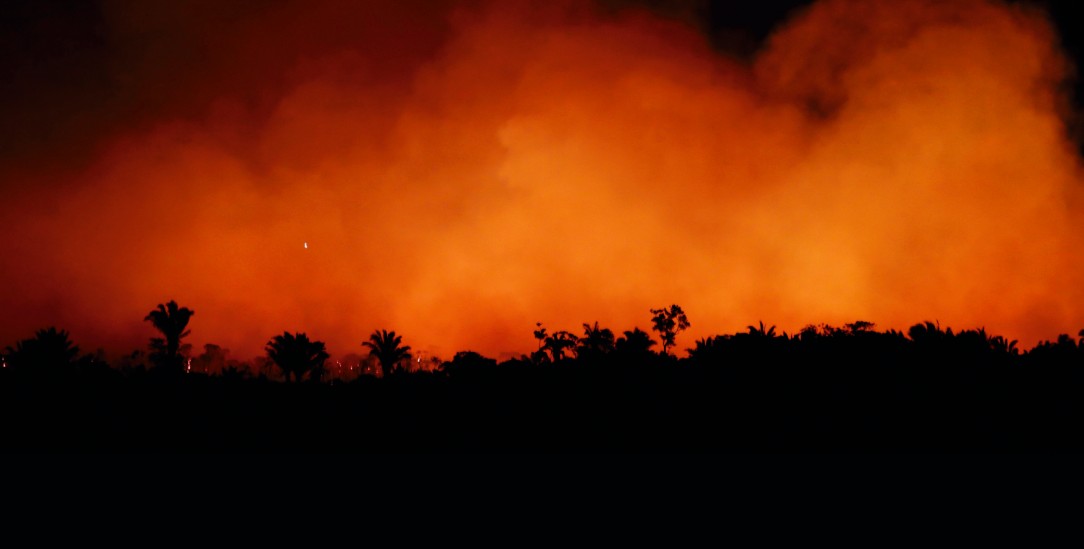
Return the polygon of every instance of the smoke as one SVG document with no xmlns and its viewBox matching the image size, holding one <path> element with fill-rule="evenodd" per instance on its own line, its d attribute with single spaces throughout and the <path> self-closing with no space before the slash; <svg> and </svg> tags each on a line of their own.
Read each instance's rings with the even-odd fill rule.
<svg viewBox="0 0 1084 549">
<path fill-rule="evenodd" d="M 734 331 L 761 320 L 792 332 L 809 323 L 867 320 L 897 330 L 927 319 L 958 327 L 984 327 L 1028 343 L 1083 327 L 1079 160 L 1065 131 L 1066 103 L 1060 90 L 1072 72 L 1043 13 L 990 1 L 822 0 L 781 25 L 751 60 L 714 50 L 692 24 L 640 10 L 528 3 L 283 2 L 271 4 L 104 5 L 100 77 L 71 94 L 86 116 L 55 140 L 89 152 L 85 161 L 50 159 L 46 145 L 5 160 L 5 202 L 0 240 L 0 334 L 10 342 L 53 324 L 67 328 L 82 347 L 141 348 L 153 332 L 142 316 L 169 298 L 193 309 L 192 343 L 214 342 L 249 357 L 282 330 L 304 331 L 337 354 L 352 352 L 377 328 L 395 329 L 409 345 L 447 356 L 466 348 L 492 355 L 531 350 L 534 322 L 575 331 L 586 321 L 622 330 L 649 326 L 649 309 L 680 303 L 693 323 L 678 348 L 704 335 Z"/>
</svg>

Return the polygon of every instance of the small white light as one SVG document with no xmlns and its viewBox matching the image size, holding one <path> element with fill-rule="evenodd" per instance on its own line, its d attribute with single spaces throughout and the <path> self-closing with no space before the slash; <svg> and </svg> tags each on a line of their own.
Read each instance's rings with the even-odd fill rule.
<svg viewBox="0 0 1084 549">
<path fill-rule="evenodd" d="M 305 243 L 303 244 L 305 249 L 308 249 L 308 245 L 307 242 L 303 242 Z"/>
</svg>

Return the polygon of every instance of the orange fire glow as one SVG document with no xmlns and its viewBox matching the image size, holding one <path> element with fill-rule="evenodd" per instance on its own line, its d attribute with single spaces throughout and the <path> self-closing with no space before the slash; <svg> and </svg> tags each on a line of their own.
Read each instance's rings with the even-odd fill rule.
<svg viewBox="0 0 1084 549">
<path fill-rule="evenodd" d="M 792 332 L 810 323 L 869 320 L 897 330 L 927 319 L 962 328 L 980 327 L 1030 343 L 1084 327 L 1080 161 L 1064 128 L 1066 109 L 1060 87 L 1072 70 L 1043 14 L 990 1 L 824 0 L 792 17 L 751 60 L 713 50 L 696 29 L 637 10 L 597 12 L 583 7 L 542 7 L 521 3 L 375 3 L 359 6 L 334 2 L 279 3 L 241 21 L 185 11 L 109 14 L 115 36 L 159 53 L 148 35 L 197 34 L 214 56 L 206 67 L 162 66 L 152 58 L 130 61 L 146 109 L 128 109 L 130 121 L 95 136 L 97 153 L 84 167 L 20 172 L 23 183 L 5 199 L 0 240 L 0 331 L 6 345 L 47 325 L 66 327 L 83 347 L 143 348 L 153 329 L 142 319 L 154 305 L 173 299 L 194 310 L 191 343 L 218 342 L 241 357 L 257 355 L 270 336 L 290 329 L 326 341 L 333 355 L 361 351 L 360 343 L 376 328 L 394 329 L 410 345 L 445 357 L 468 348 L 493 356 L 532 351 L 535 321 L 569 331 L 594 320 L 617 330 L 649 327 L 649 308 L 680 304 L 693 322 L 678 348 L 706 335 L 737 331 L 760 319 Z"/>
</svg>

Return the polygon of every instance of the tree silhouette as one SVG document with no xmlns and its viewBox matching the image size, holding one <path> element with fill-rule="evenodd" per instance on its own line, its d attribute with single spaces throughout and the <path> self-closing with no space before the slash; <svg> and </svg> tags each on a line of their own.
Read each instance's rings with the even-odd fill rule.
<svg viewBox="0 0 1084 549">
<path fill-rule="evenodd" d="M 565 350 L 574 348 L 578 340 L 576 336 L 569 332 L 560 330 L 545 338 L 545 343 L 544 348 L 550 352 L 553 362 L 557 362 L 563 359 Z"/>
<path fill-rule="evenodd" d="M 305 333 L 290 334 L 288 331 L 282 334 L 274 336 L 267 344 L 265 348 L 268 358 L 281 369 L 287 382 L 290 382 L 290 373 L 294 375 L 295 381 L 300 381 L 304 374 L 311 372 L 322 372 L 324 364 L 329 355 L 326 351 L 324 343 L 320 341 L 310 340 Z"/>
<path fill-rule="evenodd" d="M 452 361 L 443 363 L 439 366 L 439 370 L 450 375 L 473 375 L 490 373 L 497 367 L 497 361 L 486 357 L 474 351 L 460 351 L 455 354 Z"/>
<path fill-rule="evenodd" d="M 688 355 L 693 361 L 706 360 L 711 358 L 720 353 L 723 346 L 722 343 L 726 340 L 721 336 L 709 336 L 695 341 L 693 348 L 687 348 Z"/>
<path fill-rule="evenodd" d="M 157 309 L 150 311 L 144 320 L 151 322 L 155 329 L 162 333 L 165 338 L 152 338 L 150 344 L 152 361 L 158 366 L 171 371 L 179 372 L 184 370 L 183 358 L 179 353 L 181 345 L 180 340 L 191 332 L 185 330 L 195 311 L 184 307 L 179 307 L 175 301 L 171 300 L 168 304 L 159 304 Z"/>
<path fill-rule="evenodd" d="M 759 326 L 748 325 L 747 329 L 750 336 L 770 339 L 776 337 L 776 327 L 773 325 L 767 328 L 764 325 L 763 321 L 759 321 Z"/>
<path fill-rule="evenodd" d="M 221 373 L 226 366 L 228 360 L 229 350 L 212 343 L 206 343 L 204 346 L 204 352 L 200 354 L 195 358 L 193 371 L 204 374 L 213 375 Z"/>
<path fill-rule="evenodd" d="M 637 327 L 630 331 L 624 331 L 623 336 L 617 339 L 615 343 L 615 350 L 621 353 L 630 355 L 651 354 L 651 348 L 658 343 L 652 339 L 648 333 L 642 330 Z"/>
<path fill-rule="evenodd" d="M 613 332 L 607 328 L 600 328 L 597 321 L 592 325 L 585 323 L 583 324 L 584 332 L 584 336 L 579 339 L 576 351 L 578 357 L 592 359 L 596 359 L 609 353 L 615 349 L 615 337 Z"/>
<path fill-rule="evenodd" d="M 1068 335 L 1063 333 L 1058 335 L 1057 339 L 1052 342 L 1047 340 L 1039 343 L 1027 353 L 1029 359 L 1050 363 L 1079 364 L 1080 359 L 1077 341 Z"/>
<path fill-rule="evenodd" d="M 939 325 L 929 321 L 913 325 L 908 330 L 908 337 L 916 343 L 925 344 L 937 344 L 953 336 L 952 329 L 948 327 L 944 332 L 940 329 Z"/>
<path fill-rule="evenodd" d="M 401 346 L 402 337 L 393 331 L 379 330 L 372 333 L 368 341 L 363 342 L 362 345 L 370 350 L 369 356 L 375 356 L 380 364 L 383 377 L 387 377 L 396 370 L 398 364 L 404 360 L 409 360 L 412 356 L 410 352 L 411 346 Z"/>
<path fill-rule="evenodd" d="M 533 333 L 534 337 L 538 340 L 538 345 L 537 350 L 540 351 L 547 335 L 547 330 L 543 327 L 541 321 L 536 323 L 537 329 Z"/>
<path fill-rule="evenodd" d="M 663 344 L 663 354 L 667 354 L 670 347 L 674 346 L 677 334 L 690 326 L 688 319 L 680 306 L 673 304 L 669 308 L 655 309 L 651 309 L 653 326 L 653 330 L 659 333 Z"/>
<path fill-rule="evenodd" d="M 990 347 L 994 352 L 1007 355 L 1019 355 L 1019 351 L 1017 348 L 1018 340 L 1008 340 L 1003 336 L 998 335 L 991 338 L 989 342 Z"/>
<path fill-rule="evenodd" d="M 75 358 L 78 354 L 79 348 L 72 343 L 66 330 L 57 330 L 54 326 L 36 332 L 35 337 L 17 342 L 15 348 L 7 347 L 8 361 L 8 366 L 15 370 L 29 372 L 33 369 L 40 371 L 56 371 L 72 365 Z"/>
<path fill-rule="evenodd" d="M 810 324 L 792 336 L 760 321 L 735 333 L 705 336 L 688 345 L 688 360 L 661 354 L 653 333 L 634 328 L 618 338 L 598 322 L 584 323 L 579 339 L 567 332 L 547 333 L 539 352 L 557 367 L 542 367 L 526 356 L 498 361 L 471 351 L 460 352 L 434 372 L 392 377 L 391 383 L 366 376 L 352 384 L 335 383 L 364 359 L 368 375 L 393 374 L 411 354 L 396 332 L 374 331 L 367 360 L 362 350 L 332 362 L 323 343 L 289 331 L 267 339 L 265 352 L 251 360 L 253 371 L 287 383 L 267 383 L 267 376 L 247 380 L 245 367 L 217 345 L 204 344 L 191 355 L 192 371 L 221 375 L 185 376 L 182 383 L 163 384 L 160 376 L 145 375 L 146 346 L 109 366 L 102 356 L 82 355 L 65 330 L 45 328 L 4 349 L 0 375 L 0 414 L 6 418 L 0 451 L 32 449 L 280 449 L 284 450 L 489 449 L 655 449 L 808 451 L 869 449 L 875 451 L 1080 451 L 1084 446 L 1079 427 L 1084 419 L 1079 396 L 1084 387 L 1084 332 L 1061 334 L 1024 351 L 1013 341 L 980 328 L 957 330 L 926 321 L 903 331 L 879 331 L 868 321 L 837 325 Z M 389 410 L 392 423 L 377 420 L 363 437 L 341 436 L 372 419 L 372 411 Z M 325 365 L 331 384 L 316 386 Z M 176 352 L 185 354 L 182 326 Z M 413 351 L 414 365 L 430 357 Z"/>
<path fill-rule="evenodd" d="M 858 320 L 852 323 L 845 324 L 844 327 L 851 335 L 856 335 L 862 333 L 868 333 L 873 331 L 875 324 L 868 321 Z"/>
</svg>

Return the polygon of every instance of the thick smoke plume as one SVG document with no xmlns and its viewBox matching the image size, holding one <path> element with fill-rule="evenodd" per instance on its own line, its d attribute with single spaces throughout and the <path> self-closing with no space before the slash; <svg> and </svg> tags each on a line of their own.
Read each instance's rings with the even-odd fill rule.
<svg viewBox="0 0 1084 549">
<path fill-rule="evenodd" d="M 101 12 L 103 44 L 93 58 L 103 83 L 69 92 L 76 106 L 66 134 L 53 136 L 56 156 L 46 141 L 6 158 L 0 253 L 0 332 L 6 345 L 51 324 L 67 328 L 82 346 L 131 350 L 153 334 L 143 315 L 169 298 L 193 309 L 192 343 L 215 342 L 250 357 L 273 335 L 291 329 L 326 341 L 332 353 L 360 352 L 360 343 L 376 327 L 397 330 L 409 345 L 444 355 L 468 348 L 493 355 L 532 350 L 534 322 L 569 331 L 594 320 L 618 330 L 649 326 L 649 309 L 679 303 L 693 322 L 677 346 L 761 320 L 792 332 L 809 323 L 869 320 L 897 330 L 927 319 L 962 328 L 981 326 L 1027 343 L 1084 327 L 1081 175 L 1073 144 L 1066 136 L 1063 85 L 1072 71 L 1042 13 L 991 1 L 823 0 L 778 28 L 751 60 L 714 50 L 694 26 L 639 10 L 527 3 L 293 2 L 141 8 L 109 4 Z"/>
</svg>

